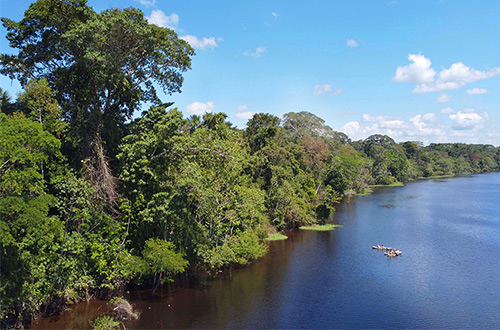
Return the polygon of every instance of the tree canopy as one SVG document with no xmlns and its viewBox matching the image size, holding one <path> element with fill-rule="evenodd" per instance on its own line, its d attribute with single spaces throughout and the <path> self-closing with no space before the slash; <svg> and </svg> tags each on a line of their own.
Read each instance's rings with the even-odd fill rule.
<svg viewBox="0 0 500 330">
<path fill-rule="evenodd" d="M 183 272 L 216 274 L 222 269 L 251 262 L 267 253 L 266 238 L 270 232 L 292 229 L 305 224 L 332 223 L 337 203 L 344 197 L 363 192 L 373 184 L 400 184 L 421 177 L 497 171 L 500 166 L 500 149 L 490 145 L 472 145 L 453 143 L 424 145 L 413 141 L 398 143 L 386 135 L 373 135 L 364 140 L 352 141 L 344 133 L 333 131 L 324 120 L 309 112 L 287 113 L 282 119 L 270 114 L 255 114 L 244 129 L 235 128 L 222 112 L 187 118 L 169 102 L 162 100 L 157 86 L 167 94 L 179 92 L 183 82 L 182 73 L 189 69 L 194 50 L 171 30 L 148 24 L 141 11 L 133 8 L 106 10 L 98 14 L 82 0 L 38 0 L 31 5 L 19 23 L 2 17 L 10 44 L 18 54 L 0 54 L 0 72 L 22 82 L 24 90 L 15 100 L 0 89 L 0 327 L 22 326 L 31 316 L 59 311 L 69 304 L 94 297 L 105 298 L 120 292 L 131 283 L 156 288 Z M 131 115 L 141 107 L 149 108 L 134 119 Z"/>
<path fill-rule="evenodd" d="M 140 10 L 132 8 L 106 10 L 98 14 L 82 0 L 39 0 L 31 5 L 25 13 L 25 17 L 18 22 L 2 17 L 2 21 L 8 32 L 7 37 L 11 47 L 19 50 L 16 55 L 0 54 L 0 72 L 19 81 L 24 85 L 33 79 L 45 78 L 55 93 L 55 98 L 62 107 L 64 117 L 70 125 L 69 139 L 74 146 L 79 146 L 79 159 L 86 158 L 90 143 L 98 133 L 113 156 L 123 134 L 123 125 L 144 102 L 160 103 L 155 86 L 159 86 L 165 93 L 179 92 L 183 82 L 182 73 L 190 68 L 194 50 L 171 30 L 148 23 Z"/>
</svg>

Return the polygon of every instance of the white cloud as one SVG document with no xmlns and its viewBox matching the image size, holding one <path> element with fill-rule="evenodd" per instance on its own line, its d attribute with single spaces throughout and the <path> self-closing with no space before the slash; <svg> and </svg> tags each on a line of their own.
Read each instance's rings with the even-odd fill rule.
<svg viewBox="0 0 500 330">
<path fill-rule="evenodd" d="M 329 93 L 332 95 L 337 95 L 343 92 L 344 91 L 342 88 L 338 88 L 334 89 L 333 88 L 330 84 L 316 84 L 314 88 L 314 95 L 319 95 L 327 93 Z"/>
<path fill-rule="evenodd" d="M 208 48 L 213 48 L 218 47 L 218 45 L 214 37 L 207 38 L 205 37 L 201 39 L 199 39 L 195 36 L 191 35 L 184 35 L 186 36 L 181 36 L 180 39 L 182 39 L 189 43 L 192 47 L 199 49 L 204 50 Z M 222 40 L 219 37 L 218 41 Z"/>
<path fill-rule="evenodd" d="M 338 88 L 334 90 L 332 94 L 333 95 L 337 95 L 343 92 L 344 90 L 342 88 Z"/>
<path fill-rule="evenodd" d="M 468 67 L 461 62 L 452 64 L 451 69 L 444 69 L 440 72 L 439 77 L 436 82 L 436 85 L 452 83 L 458 84 L 462 86 L 468 83 L 474 82 L 480 80 L 490 78 L 500 74 L 500 68 L 495 68 L 489 71 L 483 71 L 472 69 Z"/>
<path fill-rule="evenodd" d="M 333 90 L 332 86 L 329 84 L 316 84 L 314 88 L 314 94 L 317 95 L 326 94 L 324 93 L 332 92 Z"/>
<path fill-rule="evenodd" d="M 258 46 L 254 52 L 244 52 L 243 54 L 246 56 L 261 57 L 264 52 L 266 51 L 266 47 L 260 46 L 259 47 Z"/>
<path fill-rule="evenodd" d="M 257 112 L 247 111 L 249 107 L 247 106 L 249 105 L 241 105 L 237 107 L 238 112 L 236 113 L 235 117 L 239 119 L 243 119 L 247 120 L 252 118 Z"/>
<path fill-rule="evenodd" d="M 347 46 L 350 47 L 357 47 L 359 45 L 358 42 L 353 39 L 348 39 L 347 42 Z"/>
<path fill-rule="evenodd" d="M 446 94 L 441 94 L 436 100 L 437 103 L 445 103 L 450 101 L 454 98 L 450 95 Z"/>
<path fill-rule="evenodd" d="M 205 103 L 201 102 L 196 102 L 192 103 L 187 106 L 187 112 L 191 114 L 200 115 L 211 112 L 215 109 L 215 105 L 213 101 L 209 101 Z"/>
<path fill-rule="evenodd" d="M 362 121 L 365 122 L 374 122 L 381 121 L 390 117 L 379 116 L 381 115 L 375 116 L 374 116 L 370 114 L 363 114 L 362 117 Z"/>
<path fill-rule="evenodd" d="M 439 120 L 434 113 L 428 113 L 424 114 L 419 114 L 409 119 L 413 126 L 413 130 L 412 135 L 417 136 L 429 136 L 444 135 L 444 131 L 439 127 Z"/>
<path fill-rule="evenodd" d="M 422 116 L 422 120 L 423 120 L 428 123 L 434 123 L 439 122 L 439 118 L 437 117 L 435 113 L 427 113 L 423 115 Z"/>
<path fill-rule="evenodd" d="M 155 5 L 156 1 L 157 0 L 137 0 L 138 2 L 146 7 L 150 7 L 154 5 Z"/>
<path fill-rule="evenodd" d="M 356 121 L 352 121 L 347 123 L 341 128 L 341 132 L 342 131 L 350 137 L 355 139 L 359 138 L 359 134 L 362 130 L 360 123 Z"/>
<path fill-rule="evenodd" d="M 410 54 L 408 58 L 412 63 L 406 66 L 400 67 L 397 68 L 396 73 L 393 79 L 396 82 L 408 82 L 418 84 L 432 83 L 436 74 L 435 70 L 431 68 L 431 61 L 422 55 L 418 54 Z"/>
<path fill-rule="evenodd" d="M 374 116 L 370 114 L 363 114 L 362 116 L 362 120 L 363 122 L 367 122 L 376 123 L 373 127 L 380 128 L 388 129 L 393 128 L 402 128 L 407 126 L 405 122 L 399 119 L 392 118 L 388 116 Z"/>
<path fill-rule="evenodd" d="M 467 110 L 460 111 L 455 114 L 448 115 L 453 123 L 452 129 L 457 130 L 469 130 L 482 127 L 488 117 L 487 113 L 480 114 L 476 113 L 474 109 L 465 109 Z"/>
<path fill-rule="evenodd" d="M 405 122 L 399 119 L 392 118 L 388 116 L 374 116 L 370 114 L 363 114 L 362 117 L 362 121 L 365 122 L 369 122 L 376 123 L 376 127 L 381 128 L 401 128 L 406 126 Z"/>
<path fill-rule="evenodd" d="M 340 130 L 346 133 L 351 138 L 355 140 L 359 139 L 363 139 L 373 134 L 385 134 L 395 138 L 404 136 L 409 128 L 409 124 L 401 119 L 388 116 L 375 116 L 368 114 L 362 114 L 362 122 L 356 121 L 351 121 L 344 125 Z"/>
<path fill-rule="evenodd" d="M 378 126 L 381 128 L 385 129 L 402 128 L 406 127 L 407 125 L 404 121 L 396 119 L 392 120 L 385 120 L 380 122 Z"/>
<path fill-rule="evenodd" d="M 452 108 L 448 107 L 444 108 L 439 112 L 442 114 L 449 114 L 454 112 L 454 110 Z"/>
<path fill-rule="evenodd" d="M 165 27 L 171 29 L 175 29 L 177 26 L 179 21 L 179 17 L 177 14 L 173 13 L 171 15 L 167 16 L 163 11 L 159 10 L 153 10 L 150 16 L 146 17 L 148 22 L 148 23 L 156 25 L 160 27 Z"/>
<path fill-rule="evenodd" d="M 241 119 L 246 119 L 246 120 L 250 119 L 254 116 L 255 112 L 247 111 L 245 112 L 239 112 L 235 114 L 236 118 Z"/>
<path fill-rule="evenodd" d="M 379 115 L 363 114 L 360 120 L 354 120 L 347 123 L 338 130 L 345 133 L 353 140 L 364 139 L 373 134 L 382 134 L 390 136 L 398 142 L 411 141 L 420 141 L 425 144 L 432 143 L 450 143 L 454 142 L 491 144 L 496 145 L 500 145 L 500 128 L 497 126 L 499 121 L 495 118 L 490 119 L 486 112 L 480 113 L 470 109 L 463 110 L 456 113 L 450 108 L 445 108 L 440 112 L 448 114 L 445 117 L 437 113 L 429 113 L 417 114 L 409 119 L 405 119 Z"/>
<path fill-rule="evenodd" d="M 477 95 L 484 94 L 488 93 L 488 90 L 484 88 L 471 88 L 473 89 L 468 89 L 466 92 L 471 95 Z"/>
<path fill-rule="evenodd" d="M 412 63 L 408 65 L 398 67 L 392 81 L 399 82 L 410 82 L 416 85 L 412 93 L 422 93 L 456 89 L 460 88 L 469 83 L 475 82 L 479 80 L 491 78 L 500 74 L 500 67 L 495 68 L 488 71 L 482 71 L 470 68 L 461 62 L 453 63 L 450 68 L 441 70 L 436 80 L 436 72 L 431 66 L 431 60 L 420 54 L 411 54 L 407 57 Z"/>
<path fill-rule="evenodd" d="M 275 12 L 270 13 L 272 14 L 272 16 L 276 18 L 279 17 L 279 14 Z"/>
<path fill-rule="evenodd" d="M 402 141 L 417 140 L 427 142 L 431 141 L 434 142 L 444 136 L 445 130 L 439 118 L 433 113 L 428 113 L 424 114 L 419 114 L 407 120 L 402 119 L 389 116 L 385 116 L 365 114 L 362 115 L 362 121 L 352 121 L 344 125 L 341 130 L 354 140 L 363 139 L 373 134 L 382 134 L 387 135 L 393 138 L 397 141 Z"/>
</svg>

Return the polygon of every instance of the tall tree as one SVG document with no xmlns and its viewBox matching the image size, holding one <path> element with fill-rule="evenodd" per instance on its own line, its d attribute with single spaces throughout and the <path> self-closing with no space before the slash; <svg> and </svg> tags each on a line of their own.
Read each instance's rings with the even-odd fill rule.
<svg viewBox="0 0 500 330">
<path fill-rule="evenodd" d="M 128 8 L 123 10 L 113 9 L 97 13 L 82 0 L 38 0 L 29 7 L 23 19 L 18 22 L 2 17 L 3 24 L 7 29 L 10 46 L 18 50 L 16 55 L 0 54 L 0 72 L 25 84 L 31 79 L 46 78 L 55 92 L 66 119 L 71 125 L 70 134 L 73 144 L 80 147 L 77 159 L 88 157 L 89 145 L 98 135 L 113 156 L 121 139 L 123 125 L 140 106 L 142 102 L 159 102 L 154 82 L 167 93 L 179 92 L 183 81 L 182 72 L 190 69 L 191 57 L 195 52 L 185 41 L 178 38 L 175 32 L 148 23 L 139 9 Z"/>
<path fill-rule="evenodd" d="M 267 145 L 277 133 L 280 122 L 279 118 L 270 114 L 257 113 L 248 121 L 246 130 L 245 131 L 245 136 L 249 144 L 252 153 L 254 153 Z"/>
<path fill-rule="evenodd" d="M 296 113 L 291 112 L 283 115 L 283 126 L 286 130 L 290 132 L 294 140 L 299 139 L 307 135 L 319 136 L 324 137 L 335 137 L 337 133 L 333 131 L 332 128 L 325 124 L 325 121 L 317 116 L 309 112 L 303 111 Z"/>
</svg>

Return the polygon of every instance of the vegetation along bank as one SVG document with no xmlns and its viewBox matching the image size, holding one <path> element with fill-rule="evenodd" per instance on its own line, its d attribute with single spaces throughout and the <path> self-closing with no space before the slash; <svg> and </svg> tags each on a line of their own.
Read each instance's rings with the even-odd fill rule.
<svg viewBox="0 0 500 330">
<path fill-rule="evenodd" d="M 389 136 L 373 135 L 364 140 L 354 141 L 325 125 L 324 120 L 308 112 L 288 113 L 281 118 L 268 114 L 255 114 L 244 129 L 238 129 L 228 122 L 224 113 L 212 113 L 184 118 L 181 112 L 157 96 L 155 87 L 160 87 L 168 94 L 179 92 L 183 83 L 182 73 L 190 69 L 194 49 L 171 30 L 148 24 L 141 11 L 134 9 L 112 9 L 97 13 L 83 1 L 40 0 L 33 3 L 19 23 L 2 17 L 10 44 L 18 54 L 0 54 L 0 73 L 21 82 L 25 89 L 15 100 L 0 90 L 0 318 L 2 328 L 24 326 L 34 316 L 57 312 L 69 304 L 94 297 L 109 298 L 120 293 L 128 283 L 142 283 L 151 287 L 152 292 L 179 273 L 200 271 L 216 274 L 218 270 L 236 264 L 246 264 L 266 253 L 268 234 L 305 225 L 326 224 L 331 221 L 337 203 L 347 194 L 361 193 L 370 185 L 394 185 L 414 178 L 498 171 L 500 162 L 500 149 L 491 145 L 433 144 L 426 146 L 412 141 L 397 143 Z M 137 118 L 131 116 L 146 105 L 152 105 Z"/>
</svg>

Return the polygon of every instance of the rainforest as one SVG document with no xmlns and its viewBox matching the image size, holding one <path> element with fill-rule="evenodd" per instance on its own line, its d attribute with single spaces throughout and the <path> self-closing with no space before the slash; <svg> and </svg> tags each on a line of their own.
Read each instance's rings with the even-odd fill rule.
<svg viewBox="0 0 500 330">
<path fill-rule="evenodd" d="M 23 91 L 15 99 L 5 91 L 0 91 L 0 318 L 2 328 L 26 326 L 33 317 L 55 313 L 76 302 L 98 298 L 110 299 L 118 296 L 131 284 L 150 288 L 152 295 L 162 285 L 185 273 L 213 277 L 222 269 L 249 263 L 267 254 L 267 236 L 305 225 L 331 224 L 337 204 L 345 197 L 369 192 L 376 185 L 401 185 L 416 179 L 498 171 L 500 164 L 500 148 L 486 144 L 398 142 L 386 135 L 377 134 L 356 141 L 326 125 L 323 119 L 307 111 L 286 113 L 280 117 L 267 113 L 255 113 L 242 130 L 233 125 L 222 112 L 187 117 L 168 100 L 160 99 L 157 89 L 169 94 L 181 92 L 184 73 L 190 69 L 195 50 L 172 30 L 149 24 L 140 10 L 132 8 L 107 10 L 97 13 L 82 0 L 38 0 L 29 7 L 20 21 L 1 18 L 10 44 L 17 54 L 0 54 L 0 73 L 23 84 Z"/>
</svg>

